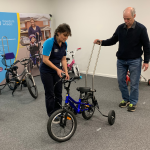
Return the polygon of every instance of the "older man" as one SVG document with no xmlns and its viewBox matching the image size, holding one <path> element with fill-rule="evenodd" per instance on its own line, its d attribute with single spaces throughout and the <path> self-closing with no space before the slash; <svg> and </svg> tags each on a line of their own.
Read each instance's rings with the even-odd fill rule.
<svg viewBox="0 0 150 150">
<path fill-rule="evenodd" d="M 116 44 L 119 40 L 119 46 L 118 50 L 116 54 L 117 58 L 117 76 L 120 90 L 122 94 L 123 99 L 119 105 L 119 107 L 123 108 L 128 106 L 128 111 L 135 111 L 136 105 L 138 101 L 139 91 L 139 82 L 141 71 L 142 60 L 141 56 L 143 53 L 144 50 L 144 62 L 142 68 L 145 72 L 148 69 L 149 65 L 150 46 L 149 42 L 149 38 L 148 36 L 146 27 L 140 23 L 134 20 L 135 16 L 136 16 L 135 12 L 135 8 L 129 7 L 125 9 L 123 13 L 124 23 L 118 26 L 115 32 L 111 38 L 106 40 L 100 40 L 98 39 L 94 40 L 95 45 L 96 44 L 102 44 L 102 46 L 110 46 Z M 130 78 L 131 82 L 130 86 L 130 95 L 129 93 L 125 79 L 126 79 L 126 75 L 128 70 L 130 71 Z M 143 52 L 142 50 L 142 45 L 143 46 Z"/>
</svg>

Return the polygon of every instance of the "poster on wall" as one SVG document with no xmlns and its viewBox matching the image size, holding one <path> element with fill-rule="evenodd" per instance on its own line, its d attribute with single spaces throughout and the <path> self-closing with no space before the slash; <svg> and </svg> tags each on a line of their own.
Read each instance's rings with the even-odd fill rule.
<svg viewBox="0 0 150 150">
<path fill-rule="evenodd" d="M 40 75 L 39 68 L 42 57 L 42 46 L 45 40 L 51 37 L 51 19 L 49 14 L 28 13 L 6 13 L 0 12 L 0 81 L 0 85 L 5 84 L 6 65 L 7 64 L 8 66 L 17 60 L 21 60 L 23 58 L 30 58 L 29 63 L 27 67 L 29 72 L 34 76 Z M 6 61 L 5 65 L 3 57 L 1 55 L 3 55 L 7 53 L 11 53 L 13 52 L 16 58 L 9 60 Z M 24 69 L 24 66 L 19 63 L 17 63 L 18 68 L 17 70 L 18 74 L 22 73 Z"/>
</svg>

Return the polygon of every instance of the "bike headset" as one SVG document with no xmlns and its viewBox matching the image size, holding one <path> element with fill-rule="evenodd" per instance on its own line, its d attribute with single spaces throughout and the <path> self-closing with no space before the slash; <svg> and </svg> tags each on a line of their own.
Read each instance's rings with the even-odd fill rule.
<svg viewBox="0 0 150 150">
<path fill-rule="evenodd" d="M 65 80 L 66 76 L 66 74 L 62 73 L 61 72 L 62 77 L 55 83 L 54 88 L 55 90 L 55 87 L 61 80 L 63 84 L 64 83 L 75 81 L 73 80 L 77 79 L 82 79 L 82 76 L 75 76 L 71 78 L 69 79 L 71 80 Z M 53 91 L 54 97 L 55 98 L 59 99 L 60 98 L 56 97 L 54 92 Z M 57 103 L 62 107 L 58 101 Z M 62 100 L 63 102 L 63 97 Z"/>
</svg>

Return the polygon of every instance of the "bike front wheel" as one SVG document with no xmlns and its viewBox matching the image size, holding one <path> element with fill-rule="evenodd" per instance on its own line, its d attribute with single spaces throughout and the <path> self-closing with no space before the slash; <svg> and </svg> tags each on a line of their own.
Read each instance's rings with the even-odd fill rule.
<svg viewBox="0 0 150 150">
<path fill-rule="evenodd" d="M 27 86 L 30 93 L 32 97 L 36 99 L 38 97 L 38 93 L 37 86 L 36 86 L 32 75 L 31 74 L 27 74 L 26 79 Z"/>
<path fill-rule="evenodd" d="M 75 76 L 80 76 L 79 69 L 77 65 L 76 64 L 73 68 Z"/>
<path fill-rule="evenodd" d="M 47 130 L 50 137 L 54 140 L 59 142 L 63 142 L 69 140 L 74 134 L 76 130 L 77 126 L 77 121 L 75 116 L 71 111 L 62 109 L 58 109 L 60 110 L 55 111 L 50 117 L 47 124 Z"/>
</svg>

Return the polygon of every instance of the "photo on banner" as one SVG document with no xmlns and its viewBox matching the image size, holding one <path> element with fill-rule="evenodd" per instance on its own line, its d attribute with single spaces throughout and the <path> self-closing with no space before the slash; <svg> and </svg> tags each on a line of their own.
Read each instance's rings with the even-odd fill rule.
<svg viewBox="0 0 150 150">
<path fill-rule="evenodd" d="M 51 37 L 51 18 L 49 14 L 28 13 L 12 13 L 0 12 L 0 85 L 5 84 L 6 65 L 9 66 L 15 62 L 16 60 L 20 60 L 23 58 L 30 58 L 30 61 L 28 65 L 29 72 L 34 76 L 40 75 L 39 68 L 40 63 L 42 56 L 42 46 L 45 40 Z M 14 53 L 15 57 L 14 59 L 4 61 L 4 58 L 1 56 L 7 53 Z M 24 66 L 19 63 L 17 63 L 18 68 L 17 70 L 18 74 L 21 74 L 24 69 Z M 38 54 L 40 54 L 40 60 L 39 62 Z"/>
<path fill-rule="evenodd" d="M 51 22 L 50 15 L 48 14 L 31 14 L 21 13 L 19 14 L 20 18 L 20 41 L 19 50 L 18 54 L 17 59 L 21 59 L 23 57 L 31 58 L 30 59 L 28 66 L 28 69 L 30 73 L 34 76 L 38 75 L 40 74 L 39 69 L 40 63 L 42 60 L 42 46 L 45 40 L 51 37 Z"/>
</svg>

